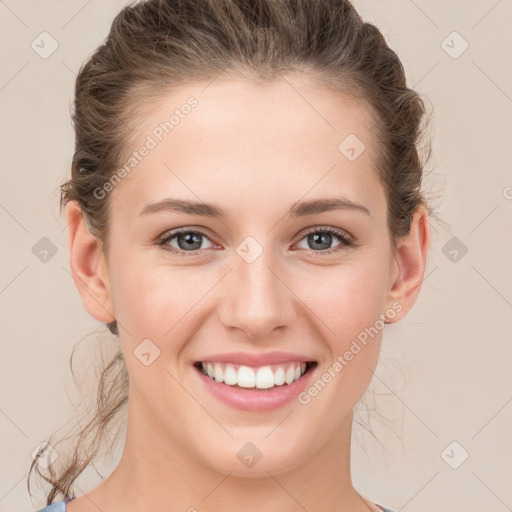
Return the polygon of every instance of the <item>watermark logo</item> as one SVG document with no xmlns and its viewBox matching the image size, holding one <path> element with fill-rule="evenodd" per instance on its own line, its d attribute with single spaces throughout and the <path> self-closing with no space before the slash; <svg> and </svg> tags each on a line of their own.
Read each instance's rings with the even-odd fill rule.
<svg viewBox="0 0 512 512">
<path fill-rule="evenodd" d="M 461 444 L 456 441 L 452 441 L 441 453 L 441 458 L 453 469 L 457 469 L 466 461 L 469 456 L 469 454 Z"/>
<path fill-rule="evenodd" d="M 461 240 L 456 237 L 452 237 L 442 248 L 442 251 L 448 259 L 454 263 L 456 263 L 461 260 L 464 255 L 468 252 L 468 248 Z"/>
<path fill-rule="evenodd" d="M 351 133 L 339 144 L 338 149 L 349 161 L 353 162 L 365 151 L 366 147 L 365 145 L 355 134 Z"/>
<path fill-rule="evenodd" d="M 441 48 L 453 59 L 457 59 L 469 48 L 469 44 L 458 31 L 453 31 L 443 40 L 441 44 Z"/>
<path fill-rule="evenodd" d="M 159 357 L 161 352 L 158 346 L 150 339 L 145 339 L 133 350 L 134 356 L 146 366 L 150 365 Z"/>
<path fill-rule="evenodd" d="M 31 48 L 43 59 L 48 59 L 58 48 L 58 43 L 52 35 L 45 31 L 42 31 L 31 43 Z"/>
<path fill-rule="evenodd" d="M 236 250 L 237 254 L 249 264 L 253 262 L 261 255 L 263 251 L 263 247 L 252 236 L 248 236 L 237 246 Z"/>
<path fill-rule="evenodd" d="M 52 259 L 58 251 L 57 247 L 51 240 L 46 237 L 42 237 L 32 248 L 32 252 L 42 263 L 46 263 Z"/>
<path fill-rule="evenodd" d="M 247 442 L 237 453 L 237 457 L 243 464 L 249 468 L 253 467 L 257 462 L 261 459 L 262 455 L 261 451 L 251 442 Z"/>
</svg>

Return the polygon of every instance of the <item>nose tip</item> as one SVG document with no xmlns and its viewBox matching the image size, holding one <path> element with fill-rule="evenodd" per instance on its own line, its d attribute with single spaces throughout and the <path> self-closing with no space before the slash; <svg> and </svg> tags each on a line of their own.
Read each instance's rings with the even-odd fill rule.
<svg viewBox="0 0 512 512">
<path fill-rule="evenodd" d="M 291 299 L 292 295 L 273 269 L 262 261 L 249 264 L 242 261 L 225 282 L 226 291 L 220 306 L 220 321 L 226 328 L 242 331 L 246 337 L 252 341 L 267 339 L 276 330 L 281 330 L 292 322 L 294 315 L 293 303 Z"/>
</svg>

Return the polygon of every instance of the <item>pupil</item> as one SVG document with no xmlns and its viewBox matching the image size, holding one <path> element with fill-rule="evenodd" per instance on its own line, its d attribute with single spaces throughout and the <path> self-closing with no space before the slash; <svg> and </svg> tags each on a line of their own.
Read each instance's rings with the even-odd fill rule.
<svg viewBox="0 0 512 512">
<path fill-rule="evenodd" d="M 314 243 L 318 243 L 322 244 L 322 238 L 323 240 L 323 247 L 317 247 L 315 248 L 328 249 L 331 243 L 332 237 L 332 235 L 328 233 L 318 233 L 310 236 L 313 238 Z"/>
<path fill-rule="evenodd" d="M 186 234 L 178 236 L 178 244 L 180 247 L 180 249 L 199 249 L 201 244 L 200 241 L 200 236 L 197 232 L 193 234 L 187 233 Z M 194 244 L 194 243 L 198 244 L 198 247 L 192 247 L 191 248 L 190 243 Z M 186 239 L 186 243 L 182 243 L 182 237 Z"/>
</svg>

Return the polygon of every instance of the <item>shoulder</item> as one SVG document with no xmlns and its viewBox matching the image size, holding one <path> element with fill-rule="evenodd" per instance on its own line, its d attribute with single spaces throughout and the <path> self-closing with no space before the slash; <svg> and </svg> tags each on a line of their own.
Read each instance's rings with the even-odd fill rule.
<svg viewBox="0 0 512 512">
<path fill-rule="evenodd" d="M 51 504 L 42 509 L 41 509 L 35 512 L 65 512 L 67 511 L 66 504 L 66 500 L 62 500 Z"/>
</svg>

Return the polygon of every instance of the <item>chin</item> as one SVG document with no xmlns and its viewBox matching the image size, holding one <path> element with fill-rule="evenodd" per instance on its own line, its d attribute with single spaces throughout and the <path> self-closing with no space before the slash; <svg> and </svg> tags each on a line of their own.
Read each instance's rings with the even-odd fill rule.
<svg viewBox="0 0 512 512">
<path fill-rule="evenodd" d="M 296 458 L 297 450 L 290 448 L 285 454 L 284 452 L 278 453 L 276 450 L 268 448 L 269 453 L 265 454 L 265 449 L 258 450 L 249 443 L 238 443 L 241 447 L 234 450 L 227 448 L 225 452 L 218 450 L 213 458 L 211 453 L 203 459 L 210 468 L 220 473 L 229 474 L 233 477 L 252 478 L 268 478 L 269 474 L 276 475 L 287 472 L 295 468 L 300 466 L 300 461 Z M 253 459 L 251 461 L 251 451 Z"/>
</svg>

